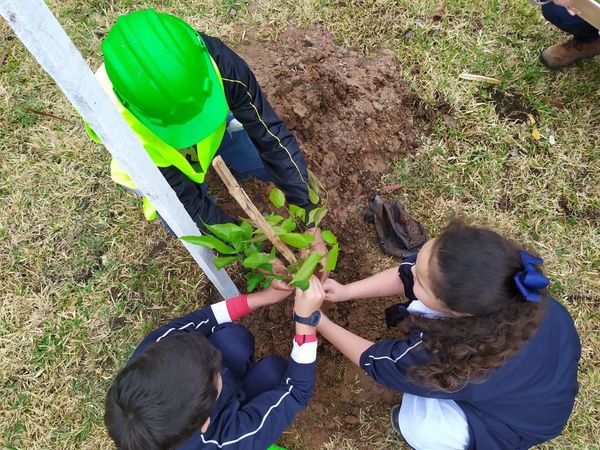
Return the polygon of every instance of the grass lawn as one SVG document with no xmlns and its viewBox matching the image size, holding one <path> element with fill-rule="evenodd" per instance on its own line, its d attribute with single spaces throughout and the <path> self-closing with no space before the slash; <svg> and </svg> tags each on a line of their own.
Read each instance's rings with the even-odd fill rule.
<svg viewBox="0 0 600 450">
<path fill-rule="evenodd" d="M 433 234 L 443 226 L 447 217 L 457 212 L 496 228 L 537 250 L 545 258 L 545 270 L 552 280 L 551 294 L 568 308 L 574 318 L 582 340 L 581 387 L 573 415 L 563 435 L 540 448 L 582 449 L 599 448 L 600 438 L 600 94 L 600 57 L 561 71 L 549 71 L 538 62 L 539 50 L 566 37 L 543 20 L 538 9 L 522 0 L 449 0 L 439 20 L 433 19 L 440 2 L 431 0 L 278 0 L 165 0 L 158 2 L 128 0 L 46 1 L 94 70 L 101 63 L 100 41 L 118 15 L 155 4 L 160 11 L 177 14 L 198 28 L 234 44 L 243 39 L 245 29 L 257 26 L 267 38 L 289 27 L 326 26 L 340 45 L 356 48 L 367 54 L 378 48 L 391 49 L 402 63 L 401 77 L 427 102 L 433 104 L 442 99 L 449 104 L 448 120 L 426 136 L 414 157 L 406 158 L 382 175 L 384 183 L 405 185 L 397 194 Z M 144 221 L 138 201 L 109 181 L 109 153 L 86 137 L 80 118 L 50 79 L 40 68 L 3 21 L 0 25 L 0 372 L 0 446 L 4 449 L 31 449 L 112 448 L 102 423 L 103 401 L 109 383 L 143 335 L 163 321 L 205 304 L 207 280 L 183 247 L 159 225 Z M 398 440 L 387 435 L 358 441 L 334 434 L 326 449 L 398 448 Z M 459 79 L 461 72 L 486 75 L 502 81 L 495 91 L 483 84 Z M 515 124 L 513 110 L 525 108 L 532 118 Z M 539 141 L 531 134 L 538 129 Z"/>
</svg>

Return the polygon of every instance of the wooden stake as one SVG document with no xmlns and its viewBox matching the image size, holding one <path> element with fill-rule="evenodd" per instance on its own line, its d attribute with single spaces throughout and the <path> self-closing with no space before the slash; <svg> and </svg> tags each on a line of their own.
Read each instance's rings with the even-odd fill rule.
<svg viewBox="0 0 600 450">
<path fill-rule="evenodd" d="M 215 169 L 227 188 L 230 194 L 237 202 L 247 215 L 256 227 L 260 229 L 287 261 L 291 264 L 296 264 L 297 260 L 294 254 L 280 238 L 276 234 L 273 229 L 260 212 L 234 177 L 228 167 L 220 156 L 216 156 L 213 160 L 212 165 Z"/>
</svg>

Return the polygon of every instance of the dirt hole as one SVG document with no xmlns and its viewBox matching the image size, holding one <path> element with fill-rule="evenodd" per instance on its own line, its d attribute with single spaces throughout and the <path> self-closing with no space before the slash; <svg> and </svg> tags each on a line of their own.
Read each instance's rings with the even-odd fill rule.
<svg viewBox="0 0 600 450">
<path fill-rule="evenodd" d="M 537 110 L 528 104 L 526 99 L 522 95 L 515 91 L 510 90 L 505 92 L 495 88 L 481 93 L 480 99 L 492 103 L 496 113 L 500 119 L 511 121 L 517 123 L 527 123 L 530 115 L 539 121 L 539 114 Z"/>
</svg>

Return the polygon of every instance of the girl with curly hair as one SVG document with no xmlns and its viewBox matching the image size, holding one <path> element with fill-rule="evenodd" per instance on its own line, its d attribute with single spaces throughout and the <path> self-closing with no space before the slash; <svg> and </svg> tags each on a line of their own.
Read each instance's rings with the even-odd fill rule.
<svg viewBox="0 0 600 450">
<path fill-rule="evenodd" d="M 572 410 L 578 389 L 577 372 L 581 349 L 579 339 L 572 319 L 564 307 L 544 293 L 549 280 L 536 268 L 542 261 L 491 230 L 469 226 L 461 222 L 452 222 L 440 236 L 427 242 L 417 255 L 405 259 L 398 270 L 393 268 L 345 286 L 329 278 L 324 284 L 326 299 L 333 302 L 404 294 L 410 302 L 386 309 L 386 320 L 389 326 L 398 326 L 400 338 L 372 343 L 337 325 L 323 315 L 317 329 L 323 336 L 378 383 L 404 393 L 401 404 L 391 410 L 392 427 L 415 449 L 525 449 L 555 437 L 562 431 Z"/>
</svg>

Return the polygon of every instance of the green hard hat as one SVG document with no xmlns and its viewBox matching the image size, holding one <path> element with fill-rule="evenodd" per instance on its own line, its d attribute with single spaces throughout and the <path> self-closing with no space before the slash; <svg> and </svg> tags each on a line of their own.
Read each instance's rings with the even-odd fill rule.
<svg viewBox="0 0 600 450">
<path fill-rule="evenodd" d="M 205 44 L 197 32 L 183 20 L 171 15 L 158 13 L 152 9 L 146 9 L 120 16 L 101 44 L 105 60 L 105 67 L 119 101 L 142 123 L 164 141 L 175 148 L 185 148 L 195 144 L 211 134 L 225 121 L 228 113 L 228 105 L 216 71 Z"/>
</svg>

